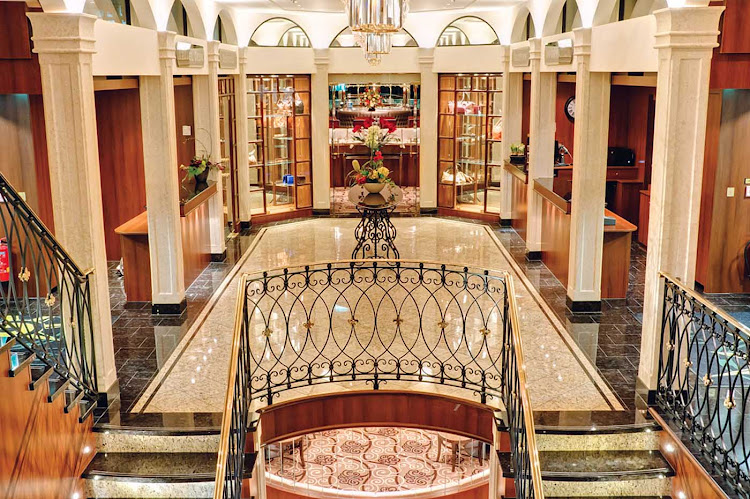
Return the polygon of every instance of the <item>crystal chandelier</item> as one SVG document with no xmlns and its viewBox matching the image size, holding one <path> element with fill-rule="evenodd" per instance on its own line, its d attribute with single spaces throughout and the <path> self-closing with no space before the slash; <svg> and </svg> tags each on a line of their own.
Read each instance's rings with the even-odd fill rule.
<svg viewBox="0 0 750 499">
<path fill-rule="evenodd" d="M 381 61 L 381 57 L 380 54 L 368 53 L 366 55 L 365 53 L 365 58 L 369 65 L 371 66 L 375 66 L 379 65 Z"/>
<path fill-rule="evenodd" d="M 390 52 L 392 45 L 392 35 L 389 33 L 367 33 L 365 39 L 363 47 L 365 52 L 371 54 L 387 54 Z"/>
<path fill-rule="evenodd" d="M 402 29 L 404 21 L 408 8 L 408 0 L 347 0 L 347 11 L 349 19 L 349 26 L 353 32 L 382 33 L 395 33 Z"/>
</svg>

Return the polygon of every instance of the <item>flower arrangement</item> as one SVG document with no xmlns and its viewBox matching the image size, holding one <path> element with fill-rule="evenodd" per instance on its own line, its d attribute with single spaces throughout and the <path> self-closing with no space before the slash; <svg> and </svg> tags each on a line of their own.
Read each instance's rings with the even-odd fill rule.
<svg viewBox="0 0 750 499">
<path fill-rule="evenodd" d="M 180 169 L 187 172 L 187 178 L 195 178 L 200 181 L 206 181 L 202 174 L 208 174 L 213 169 L 221 170 L 225 169 L 221 163 L 212 162 L 205 154 L 200 156 L 194 156 L 188 165 L 180 165 Z"/>
<path fill-rule="evenodd" d="M 393 186 L 393 180 L 389 177 L 390 173 L 389 169 L 384 166 L 383 161 L 383 156 L 380 151 L 376 151 L 371 159 L 362 166 L 358 160 L 353 160 L 353 176 L 354 184 L 361 185 L 368 183 L 388 184 Z"/>
<path fill-rule="evenodd" d="M 364 94 L 361 98 L 361 102 L 366 108 L 373 109 L 382 104 L 382 97 L 378 89 L 374 86 L 367 89 Z"/>
</svg>

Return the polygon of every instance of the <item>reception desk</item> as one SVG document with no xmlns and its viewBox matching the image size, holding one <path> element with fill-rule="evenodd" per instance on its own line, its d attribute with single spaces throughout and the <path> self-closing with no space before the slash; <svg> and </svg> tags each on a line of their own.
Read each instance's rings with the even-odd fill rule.
<svg viewBox="0 0 750 499">
<path fill-rule="evenodd" d="M 505 161 L 503 166 L 505 170 L 511 174 L 512 183 L 511 188 L 512 197 L 511 208 L 511 225 L 522 239 L 526 240 L 528 193 L 528 176 L 524 169 L 525 165 L 516 165 Z"/>
<path fill-rule="evenodd" d="M 211 183 L 206 189 L 198 193 L 194 193 L 182 201 L 180 207 L 182 239 L 184 280 L 186 289 L 194 281 L 211 261 L 210 242 L 210 227 L 208 202 L 217 192 L 216 183 Z M 147 213 L 145 211 L 116 228 L 115 232 L 120 236 L 123 263 L 124 287 L 128 302 L 147 302 L 152 300 L 150 259 L 148 235 L 149 231 Z"/>
<path fill-rule="evenodd" d="M 542 197 L 542 261 L 563 285 L 567 287 L 569 271 L 571 213 L 571 203 L 556 193 L 554 187 L 554 179 L 550 178 L 534 179 L 534 192 Z M 615 219 L 615 225 L 604 225 L 601 294 L 602 299 L 625 299 L 628 288 L 632 233 L 637 230 L 636 226 L 609 210 L 605 210 L 606 215 Z"/>
</svg>

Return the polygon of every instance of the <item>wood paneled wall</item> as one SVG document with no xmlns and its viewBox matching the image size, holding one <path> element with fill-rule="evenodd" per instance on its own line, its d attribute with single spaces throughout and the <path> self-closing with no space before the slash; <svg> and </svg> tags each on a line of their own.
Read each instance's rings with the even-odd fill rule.
<svg viewBox="0 0 750 499">
<path fill-rule="evenodd" d="M 523 90 L 522 97 L 522 128 L 521 141 L 525 144 L 530 131 L 530 102 L 531 84 L 530 80 L 524 79 L 522 86 Z"/>
<path fill-rule="evenodd" d="M 193 94 L 192 82 L 187 80 L 186 77 L 176 78 L 174 90 L 175 96 L 175 113 L 177 144 L 177 164 L 175 168 L 182 164 L 187 165 L 195 155 L 196 147 L 195 142 Z M 192 134 L 189 138 L 182 135 L 182 127 L 186 125 L 190 126 Z M 181 182 L 187 173 L 180 171 L 179 178 Z M 211 147 L 207 143 L 205 147 Z"/>
<path fill-rule="evenodd" d="M 53 403 L 47 402 L 49 387 L 45 382 L 35 391 L 28 390 L 31 377 L 29 369 L 25 369 L 16 377 L 9 377 L 10 359 L 7 351 L 0 354 L 0 391 L 3 395 L 0 401 L 0 412 L 2 448 L 0 455 L 0 497 L 19 499 L 69 499 L 76 491 L 83 497 L 81 474 L 94 455 L 93 416 L 89 415 L 85 423 L 78 423 L 79 411 L 78 406 L 69 414 L 64 413 L 65 396 L 58 396 Z M 85 447 L 89 447 L 89 453 L 84 452 Z"/>
<path fill-rule="evenodd" d="M 448 396 L 424 393 L 392 391 L 367 391 L 341 392 L 274 404 L 261 410 L 261 443 L 267 443 L 326 429 L 365 426 L 393 426 L 414 427 L 444 431 L 467 436 L 490 443 L 493 438 L 493 413 L 491 407 Z"/>
<path fill-rule="evenodd" d="M 750 168 L 746 165 L 750 151 L 750 90 L 725 90 L 720 93 L 714 92 L 710 93 L 703 182 L 704 191 L 701 201 L 698 258 L 696 278 L 708 293 L 750 293 L 750 279 L 745 279 L 744 248 L 750 240 L 750 198 L 744 197 L 745 179 L 750 179 Z M 728 197 L 727 188 L 735 188 L 734 197 Z"/>
<path fill-rule="evenodd" d="M 609 131 L 608 147 L 626 147 L 634 150 L 638 169 L 638 178 L 647 184 L 650 183 L 653 142 L 655 87 L 622 86 L 614 85 L 611 89 Z"/>
<path fill-rule="evenodd" d="M 568 98 L 575 96 L 576 87 L 575 83 L 565 82 L 558 82 L 555 107 L 556 121 L 556 132 L 555 137 L 558 142 L 566 146 L 575 159 L 574 142 L 574 122 L 572 122 L 565 116 L 564 109 L 565 104 Z M 569 161 L 569 157 L 566 157 L 566 161 Z"/>
<path fill-rule="evenodd" d="M 24 1 L 11 1 L 9 2 L 0 2 L 0 20 L 2 20 L 2 30 L 0 30 L 0 94 L 41 94 L 41 80 L 38 62 L 36 54 L 31 53 L 30 42 L 29 24 L 25 13 L 29 11 L 41 10 L 40 8 L 32 9 L 27 7 Z"/>
<path fill-rule="evenodd" d="M 139 89 L 123 89 L 100 91 L 95 93 L 99 158 L 103 207 L 106 250 L 108 260 L 119 260 L 121 256 L 120 240 L 114 229 L 144 211 L 146 203 L 143 146 L 141 122 Z"/>
</svg>

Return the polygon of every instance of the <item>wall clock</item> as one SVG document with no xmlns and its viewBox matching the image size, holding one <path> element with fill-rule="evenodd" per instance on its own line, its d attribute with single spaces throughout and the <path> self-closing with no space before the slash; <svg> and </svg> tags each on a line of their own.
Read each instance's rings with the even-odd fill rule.
<svg viewBox="0 0 750 499">
<path fill-rule="evenodd" d="M 567 100 L 564 106 L 564 112 L 569 121 L 574 122 L 575 118 L 575 96 L 570 96 Z"/>
</svg>

